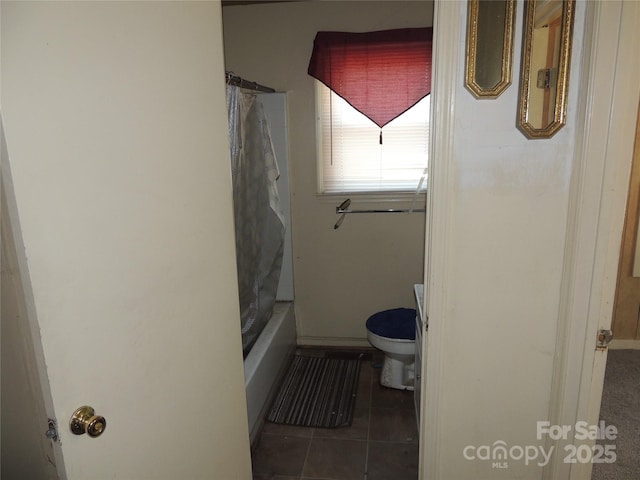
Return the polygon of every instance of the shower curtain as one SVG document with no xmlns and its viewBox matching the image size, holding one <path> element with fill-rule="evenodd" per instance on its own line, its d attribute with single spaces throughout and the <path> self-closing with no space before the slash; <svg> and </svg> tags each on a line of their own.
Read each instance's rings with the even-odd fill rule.
<svg viewBox="0 0 640 480">
<path fill-rule="evenodd" d="M 255 93 L 244 91 L 239 87 L 227 85 L 227 100 L 233 191 L 237 265 L 243 351 L 245 357 L 271 316 L 275 302 L 283 256 L 285 225 L 276 185 L 279 174 L 268 126 L 261 102 Z"/>
</svg>

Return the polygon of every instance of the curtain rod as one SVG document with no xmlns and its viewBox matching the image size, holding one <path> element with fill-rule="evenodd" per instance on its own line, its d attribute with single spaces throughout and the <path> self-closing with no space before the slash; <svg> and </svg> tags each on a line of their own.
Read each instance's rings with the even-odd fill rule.
<svg viewBox="0 0 640 480">
<path fill-rule="evenodd" d="M 241 77 L 236 75 L 232 72 L 227 71 L 225 74 L 227 84 L 253 90 L 270 93 L 274 93 L 277 91 L 275 89 L 250 81 L 246 80 Z"/>
</svg>

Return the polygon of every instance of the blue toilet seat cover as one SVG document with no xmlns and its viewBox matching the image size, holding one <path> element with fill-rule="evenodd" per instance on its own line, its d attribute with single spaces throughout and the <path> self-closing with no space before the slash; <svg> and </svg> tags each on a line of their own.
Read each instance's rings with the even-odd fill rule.
<svg viewBox="0 0 640 480">
<path fill-rule="evenodd" d="M 366 328 L 371 332 L 382 337 L 398 339 L 415 340 L 416 310 L 405 308 L 397 308 L 379 312 L 369 317 L 366 323 Z"/>
</svg>

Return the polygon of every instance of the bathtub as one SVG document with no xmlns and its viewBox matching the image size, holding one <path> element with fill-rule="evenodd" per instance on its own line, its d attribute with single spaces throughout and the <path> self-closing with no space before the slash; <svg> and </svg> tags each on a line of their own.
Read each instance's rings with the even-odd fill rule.
<svg viewBox="0 0 640 480">
<path fill-rule="evenodd" d="M 267 411 L 285 373 L 296 347 L 296 331 L 293 302 L 276 302 L 271 319 L 269 321 L 244 360 L 244 366 L 249 432 L 252 446 L 262 426 Z"/>
</svg>

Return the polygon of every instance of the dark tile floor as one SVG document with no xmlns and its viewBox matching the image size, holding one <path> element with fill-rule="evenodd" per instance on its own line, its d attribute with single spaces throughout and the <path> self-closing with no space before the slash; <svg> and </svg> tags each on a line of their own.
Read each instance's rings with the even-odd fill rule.
<svg viewBox="0 0 640 480">
<path fill-rule="evenodd" d="M 379 379 L 381 356 L 378 352 L 369 352 L 362 361 L 353 420 L 350 427 L 332 429 L 300 427 L 266 423 L 252 453 L 253 471 L 254 480 L 412 480 L 418 477 L 418 436 L 413 399 L 413 392 L 390 389 L 380 386 Z"/>
</svg>

